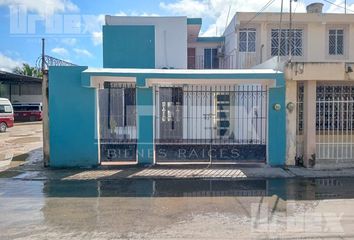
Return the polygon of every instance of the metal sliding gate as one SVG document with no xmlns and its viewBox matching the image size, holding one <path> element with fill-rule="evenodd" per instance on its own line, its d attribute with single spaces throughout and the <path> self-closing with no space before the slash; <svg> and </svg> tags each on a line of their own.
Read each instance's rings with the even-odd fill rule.
<svg viewBox="0 0 354 240">
<path fill-rule="evenodd" d="M 128 161 L 136 161 L 137 136 L 136 129 L 136 97 L 135 84 L 125 83 L 104 82 L 104 89 L 99 89 L 99 109 L 100 131 L 100 153 L 101 162 Z"/>
<path fill-rule="evenodd" d="M 267 120 L 267 86 L 255 84 L 253 85 L 228 85 L 212 86 L 194 85 L 162 86 L 158 85 L 154 86 L 155 96 L 155 158 L 157 162 L 180 161 L 195 161 L 199 162 L 206 161 L 255 161 L 264 162 L 266 158 Z"/>
</svg>

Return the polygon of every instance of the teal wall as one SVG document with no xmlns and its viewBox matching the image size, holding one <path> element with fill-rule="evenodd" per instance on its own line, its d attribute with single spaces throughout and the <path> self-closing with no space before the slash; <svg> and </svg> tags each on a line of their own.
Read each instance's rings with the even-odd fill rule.
<svg viewBox="0 0 354 240">
<path fill-rule="evenodd" d="M 96 89 L 92 88 L 84 88 L 81 83 L 81 73 L 88 67 L 49 67 L 49 107 L 50 147 L 50 167 L 90 167 L 98 165 L 98 146 L 96 140 Z"/>
<path fill-rule="evenodd" d="M 286 158 L 286 111 L 285 88 L 285 82 L 282 74 L 277 75 L 277 87 L 269 89 L 269 99 L 268 106 L 269 104 L 268 115 L 268 164 L 273 166 L 284 165 Z M 273 108 L 275 104 L 281 104 L 281 108 L 278 112 Z"/>
<path fill-rule="evenodd" d="M 154 26 L 107 26 L 106 24 L 103 28 L 103 67 L 108 68 L 155 68 L 155 30 Z"/>
<path fill-rule="evenodd" d="M 98 164 L 98 150 L 96 132 L 96 121 L 97 117 L 96 100 L 96 89 L 90 86 L 90 76 L 121 76 L 136 77 L 137 83 L 136 82 L 137 89 L 136 93 L 137 100 L 138 160 L 139 164 L 153 164 L 153 149 L 154 151 L 153 138 L 154 134 L 153 129 L 153 89 L 146 86 L 146 78 L 187 79 L 203 79 L 213 81 L 217 79 L 249 79 L 250 81 L 259 79 L 263 80 L 268 79 L 272 79 L 276 80 L 276 86 L 269 89 L 268 129 L 268 164 L 273 166 L 285 164 L 286 142 L 286 116 L 285 93 L 285 82 L 282 73 L 255 73 L 251 72 L 242 74 L 232 73 L 209 74 L 207 73 L 198 74 L 154 73 L 131 73 L 91 72 L 82 72 L 87 67 L 51 67 L 49 70 L 50 82 L 49 86 L 50 102 L 50 165 L 56 167 L 85 167 L 96 166 Z M 273 106 L 278 102 L 281 106 L 280 111 L 273 110 Z"/>
<path fill-rule="evenodd" d="M 148 164 L 153 164 L 153 154 L 154 148 L 153 141 L 154 143 L 153 136 L 153 129 L 154 124 L 153 111 L 153 88 L 142 88 L 137 85 L 136 93 L 137 91 L 137 123 L 138 139 L 137 145 L 138 163 L 143 165 Z"/>
</svg>

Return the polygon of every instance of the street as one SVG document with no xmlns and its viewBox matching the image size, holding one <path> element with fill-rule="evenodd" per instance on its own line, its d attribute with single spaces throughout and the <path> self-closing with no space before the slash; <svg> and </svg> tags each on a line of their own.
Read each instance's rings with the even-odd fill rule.
<svg viewBox="0 0 354 240">
<path fill-rule="evenodd" d="M 1 159 L 3 165 L 0 174 L 0 239 L 174 239 L 277 239 L 322 238 L 331 239 L 346 238 L 351 240 L 354 236 L 354 178 L 343 176 L 343 172 L 351 176 L 349 170 L 341 172 L 318 171 L 314 173 L 300 168 L 286 170 L 279 168 L 259 168 L 245 167 L 241 168 L 213 167 L 184 168 L 178 167 L 135 168 L 73 169 L 52 169 L 44 168 L 41 161 L 41 123 L 33 124 L 21 124 L 0 135 L 2 156 L 12 156 L 12 160 Z M 317 174 L 317 178 L 311 178 L 295 176 L 294 171 L 304 175 Z M 322 176 L 335 173 L 339 176 L 330 178 Z"/>
</svg>

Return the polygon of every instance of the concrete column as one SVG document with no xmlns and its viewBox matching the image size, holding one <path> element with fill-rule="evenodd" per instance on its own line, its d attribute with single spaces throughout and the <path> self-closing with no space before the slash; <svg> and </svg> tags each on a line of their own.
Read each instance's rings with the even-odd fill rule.
<svg viewBox="0 0 354 240">
<path fill-rule="evenodd" d="M 304 86 L 304 162 L 305 166 L 309 167 L 309 161 L 312 157 L 312 155 L 316 153 L 316 81 L 305 81 Z"/>
<path fill-rule="evenodd" d="M 287 143 L 286 160 L 286 165 L 295 165 L 296 149 L 296 142 L 297 134 L 296 136 L 297 124 L 297 112 L 296 108 L 297 108 L 296 104 L 297 100 L 297 82 L 293 80 L 287 80 L 286 83 L 286 104 L 293 103 L 295 108 L 291 111 L 290 112 L 287 108 L 286 114 L 287 128 L 286 133 L 287 131 L 287 140 L 286 138 Z"/>
</svg>

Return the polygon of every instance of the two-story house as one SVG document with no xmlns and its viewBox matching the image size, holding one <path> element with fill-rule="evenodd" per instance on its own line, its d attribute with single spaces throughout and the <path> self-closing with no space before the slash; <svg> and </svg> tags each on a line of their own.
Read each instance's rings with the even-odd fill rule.
<svg viewBox="0 0 354 240">
<path fill-rule="evenodd" d="M 354 54 L 354 14 L 331 14 L 322 12 L 323 3 L 314 3 L 307 6 L 307 13 L 292 13 L 291 25 L 289 13 L 282 14 L 278 13 L 262 13 L 254 17 L 258 13 L 246 12 L 236 13 L 224 33 L 225 41 L 225 49 L 223 61 L 230 63 L 230 68 L 242 69 L 247 68 L 270 68 L 284 71 L 286 77 L 288 110 L 287 111 L 287 164 L 294 164 L 295 159 L 302 161 L 307 165 L 347 166 L 354 164 L 354 138 L 353 134 L 354 126 L 353 104 L 354 96 L 354 76 L 353 72 Z"/>
<path fill-rule="evenodd" d="M 224 37 L 200 37 L 202 20 L 197 18 L 177 17 L 128 17 L 106 16 L 106 22 L 103 28 L 103 68 L 71 67 L 53 67 L 49 69 L 50 119 L 50 166 L 95 166 L 101 164 L 158 164 L 175 162 L 208 164 L 225 162 L 230 163 L 252 163 L 273 165 L 284 165 L 286 148 L 285 111 L 285 83 L 283 73 L 270 69 L 253 70 L 223 69 Z"/>
</svg>

